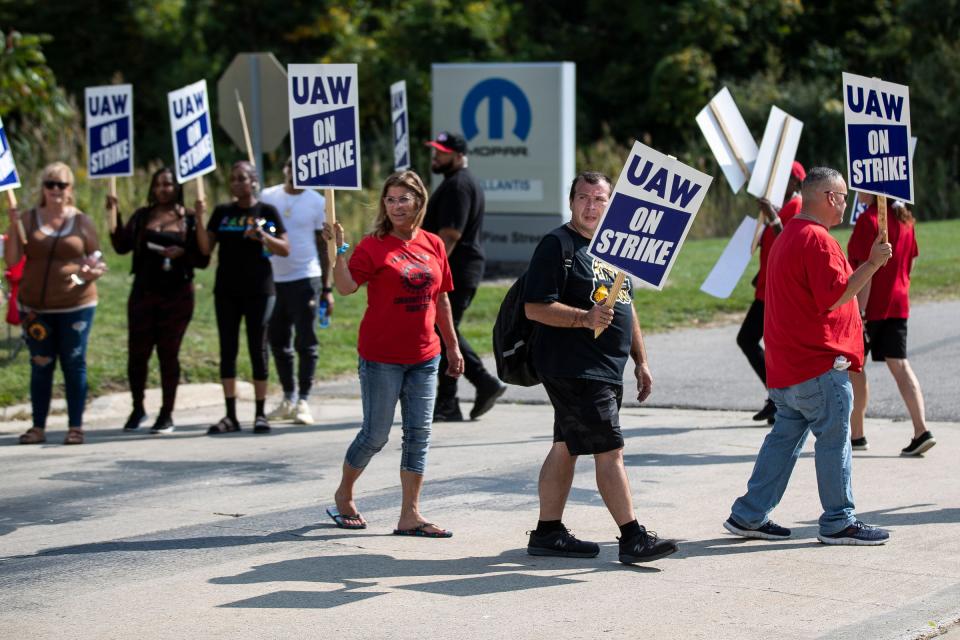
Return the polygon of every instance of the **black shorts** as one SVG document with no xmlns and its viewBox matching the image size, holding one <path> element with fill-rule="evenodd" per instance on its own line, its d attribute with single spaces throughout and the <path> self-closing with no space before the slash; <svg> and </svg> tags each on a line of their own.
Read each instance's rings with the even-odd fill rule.
<svg viewBox="0 0 960 640">
<path fill-rule="evenodd" d="M 622 448 L 624 444 L 619 422 L 619 411 L 622 401 L 623 385 L 591 379 L 540 377 L 555 410 L 554 442 L 565 442 L 570 455 L 582 455 L 602 453 Z"/>
<path fill-rule="evenodd" d="M 872 353 L 872 361 L 883 362 L 886 358 L 907 359 L 907 318 L 890 318 L 885 320 L 870 321 L 866 322 L 866 334 L 869 340 L 865 344 L 865 353 Z"/>
</svg>

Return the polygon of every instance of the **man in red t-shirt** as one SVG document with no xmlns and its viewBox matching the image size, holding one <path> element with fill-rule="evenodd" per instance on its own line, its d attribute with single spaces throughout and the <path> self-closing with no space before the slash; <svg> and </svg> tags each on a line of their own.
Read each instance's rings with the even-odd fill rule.
<svg viewBox="0 0 960 640">
<path fill-rule="evenodd" d="M 850 420 L 852 392 L 847 370 L 860 371 L 863 361 L 862 326 L 854 297 L 891 255 L 891 246 L 875 238 L 867 261 L 853 272 L 839 244 L 827 231 L 842 221 L 847 192 L 845 181 L 836 170 L 818 166 L 810 170 L 802 185 L 803 210 L 788 223 L 771 251 L 765 295 L 765 329 L 767 385 L 776 407 L 775 424 L 761 447 L 745 494 L 736 500 L 724 528 L 739 536 L 763 539 L 788 539 L 791 532 L 768 518 L 781 499 L 809 431 L 816 437 L 816 472 L 823 513 L 819 519 L 818 539 L 825 544 L 860 545 L 881 545 L 890 537 L 887 531 L 866 525 L 855 517 L 851 478 Z"/>
<path fill-rule="evenodd" d="M 885 361 L 896 382 L 913 423 L 914 435 L 907 447 L 901 450 L 901 456 L 919 456 L 937 443 L 932 434 L 926 427 L 923 396 L 919 383 L 907 359 L 906 349 L 910 278 L 913 262 L 918 253 L 912 215 L 903 203 L 893 203 L 888 220 L 888 238 L 894 249 L 893 258 L 878 271 L 857 296 L 862 316 L 865 320 L 866 350 L 870 351 L 875 362 Z M 868 259 L 872 240 L 878 232 L 876 197 L 870 194 L 860 194 L 868 207 L 858 219 L 848 244 L 848 256 L 852 265 L 857 266 Z M 854 450 L 866 450 L 868 446 L 863 427 L 869 392 L 865 372 L 851 374 L 854 396 L 851 429 L 852 446 Z"/>
<path fill-rule="evenodd" d="M 783 230 L 783 226 L 800 211 L 802 200 L 799 193 L 801 184 L 806 175 L 802 164 L 794 160 L 782 208 L 778 208 L 765 198 L 758 200 L 765 226 L 760 239 L 760 265 L 755 281 L 755 299 L 749 309 L 737 336 L 737 343 L 766 389 L 766 372 L 763 349 L 760 345 L 764 332 L 763 325 L 765 290 L 767 275 L 767 263 L 773 243 Z M 756 421 L 766 421 L 772 424 L 775 408 L 773 401 L 768 397 L 764 407 L 752 417 Z"/>
</svg>

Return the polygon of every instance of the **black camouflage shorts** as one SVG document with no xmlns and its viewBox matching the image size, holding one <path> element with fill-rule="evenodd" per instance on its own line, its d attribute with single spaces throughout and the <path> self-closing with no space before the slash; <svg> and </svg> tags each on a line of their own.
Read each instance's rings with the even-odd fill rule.
<svg viewBox="0 0 960 640">
<path fill-rule="evenodd" d="M 624 444 L 619 422 L 619 409 L 622 404 L 623 385 L 592 379 L 540 377 L 555 410 L 554 442 L 565 442 L 571 455 L 584 455 L 602 453 L 622 448 Z"/>
</svg>

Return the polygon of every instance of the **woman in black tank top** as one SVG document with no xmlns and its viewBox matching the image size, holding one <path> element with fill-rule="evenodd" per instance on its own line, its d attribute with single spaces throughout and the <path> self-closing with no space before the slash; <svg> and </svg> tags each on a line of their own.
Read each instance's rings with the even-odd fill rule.
<svg viewBox="0 0 960 640">
<path fill-rule="evenodd" d="M 168 433 L 174 430 L 172 415 L 180 375 L 179 348 L 194 309 L 193 268 L 205 268 L 210 260 L 202 249 L 208 246 L 203 216 L 206 207 L 203 201 L 196 202 L 196 211 L 187 209 L 182 205 L 182 187 L 177 183 L 172 168 L 162 168 L 153 174 L 148 195 L 148 205 L 135 211 L 125 225 L 119 218 L 116 198 L 107 197 L 108 218 L 111 222 L 111 242 L 118 254 L 133 253 L 131 269 L 134 280 L 128 303 L 128 379 L 134 407 L 124 427 L 124 431 L 136 431 L 148 416 L 143 405 L 150 354 L 156 346 L 160 368 L 162 395 L 162 406 L 150 433 Z"/>
</svg>

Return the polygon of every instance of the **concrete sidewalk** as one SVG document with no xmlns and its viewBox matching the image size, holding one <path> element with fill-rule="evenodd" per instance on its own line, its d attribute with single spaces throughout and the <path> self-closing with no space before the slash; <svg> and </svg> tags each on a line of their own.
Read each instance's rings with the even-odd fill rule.
<svg viewBox="0 0 960 640">
<path fill-rule="evenodd" d="M 872 450 L 854 457 L 854 486 L 860 517 L 892 530 L 892 542 L 882 547 L 827 547 L 815 541 L 818 498 L 810 440 L 775 519 L 796 532 L 791 540 L 770 543 L 737 539 L 721 529 L 731 502 L 742 493 L 765 429 L 756 427 L 745 412 L 626 408 L 623 417 L 626 461 L 641 522 L 665 536 L 682 539 L 680 553 L 647 566 L 627 567 L 616 562 L 616 529 L 595 490 L 592 461 L 581 461 L 564 521 L 578 536 L 601 542 L 601 556 L 590 560 L 536 558 L 525 554 L 526 532 L 537 524 L 537 471 L 550 443 L 552 416 L 548 405 L 501 404 L 479 422 L 435 425 L 423 503 L 424 515 L 456 532 L 450 541 L 392 537 L 398 511 L 399 430 L 360 480 L 358 502 L 371 527 L 360 532 L 336 529 L 322 511 L 331 502 L 344 452 L 359 426 L 360 406 L 354 399 L 313 399 L 315 426 L 276 425 L 273 435 L 255 436 L 249 432 L 252 402 L 239 403 L 246 432 L 209 438 L 204 429 L 222 414 L 219 390 L 188 387 L 179 404 L 177 432 L 166 437 L 119 432 L 127 407 L 122 396 L 115 400 L 119 411 L 92 412 L 86 446 L 59 446 L 63 427 L 51 426 L 51 445 L 24 448 L 13 443 L 26 424 L 0 422 L 0 638 L 406 638 L 420 636 L 442 638 L 914 638 L 931 636 L 960 617 L 960 486 L 951 470 L 960 439 L 958 422 L 931 423 L 939 443 L 923 460 L 897 456 L 910 427 L 879 418 L 867 421 Z"/>
</svg>

